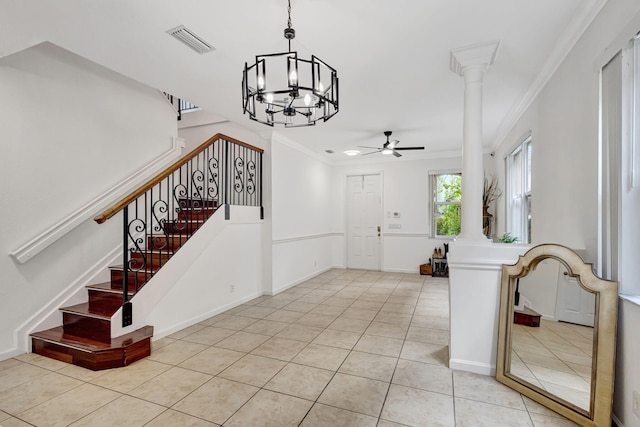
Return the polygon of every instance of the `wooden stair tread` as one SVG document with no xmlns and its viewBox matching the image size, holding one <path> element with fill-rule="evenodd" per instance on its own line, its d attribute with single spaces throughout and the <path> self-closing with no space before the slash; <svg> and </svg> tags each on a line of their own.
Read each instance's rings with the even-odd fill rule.
<svg viewBox="0 0 640 427">
<path fill-rule="evenodd" d="M 122 289 L 114 288 L 112 288 L 112 286 L 111 282 L 105 282 L 101 283 L 88 285 L 85 288 L 89 290 L 94 290 L 104 292 L 113 293 L 117 294 L 122 295 Z M 129 290 L 129 295 L 133 295 L 136 293 L 132 290 Z"/>
<path fill-rule="evenodd" d="M 71 306 L 63 307 L 62 306 L 59 310 L 66 313 L 70 313 L 84 316 L 96 318 L 104 320 L 110 320 L 113 312 L 104 311 L 102 310 L 90 309 L 88 302 Z"/>
<path fill-rule="evenodd" d="M 65 334 L 62 326 L 58 326 L 47 330 L 31 333 L 31 337 L 49 342 L 71 347 L 88 352 L 106 351 L 112 349 L 125 347 L 133 342 L 137 342 L 144 339 L 149 338 L 153 335 L 153 327 L 149 326 L 145 326 L 128 334 L 112 339 L 110 343 L 98 341 L 83 337 L 79 337 L 69 334 Z"/>
<path fill-rule="evenodd" d="M 523 314 L 531 316 L 541 316 L 541 315 L 528 307 L 525 306 L 522 310 L 515 310 L 513 311 L 519 314 Z"/>
</svg>

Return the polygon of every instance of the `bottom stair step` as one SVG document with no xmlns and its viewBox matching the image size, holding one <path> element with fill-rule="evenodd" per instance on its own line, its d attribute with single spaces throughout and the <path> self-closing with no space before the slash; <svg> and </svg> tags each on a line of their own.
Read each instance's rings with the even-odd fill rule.
<svg viewBox="0 0 640 427">
<path fill-rule="evenodd" d="M 62 325 L 48 330 L 32 333 L 32 352 L 44 356 L 93 370 L 100 370 L 126 366 L 151 354 L 151 338 L 153 334 L 153 326 L 146 326 L 123 336 L 111 339 L 111 343 L 106 343 L 76 336 L 65 334 Z"/>
</svg>

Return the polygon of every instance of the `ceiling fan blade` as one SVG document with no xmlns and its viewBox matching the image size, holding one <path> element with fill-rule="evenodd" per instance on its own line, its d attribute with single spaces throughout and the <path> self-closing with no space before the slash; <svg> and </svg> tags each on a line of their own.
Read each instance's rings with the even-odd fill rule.
<svg viewBox="0 0 640 427">
<path fill-rule="evenodd" d="M 424 150 L 425 147 L 397 147 L 399 148 L 394 148 L 394 150 Z"/>
<path fill-rule="evenodd" d="M 402 155 L 396 151 L 394 149 L 393 151 L 393 155 L 396 157 L 401 157 Z"/>
<path fill-rule="evenodd" d="M 375 151 L 367 153 L 364 153 L 361 155 L 365 156 L 363 155 L 368 155 L 378 153 L 382 150 L 378 150 L 376 151 Z"/>
<path fill-rule="evenodd" d="M 370 149 L 379 150 L 379 147 L 363 146 L 356 146 L 360 148 L 365 148 Z"/>
</svg>

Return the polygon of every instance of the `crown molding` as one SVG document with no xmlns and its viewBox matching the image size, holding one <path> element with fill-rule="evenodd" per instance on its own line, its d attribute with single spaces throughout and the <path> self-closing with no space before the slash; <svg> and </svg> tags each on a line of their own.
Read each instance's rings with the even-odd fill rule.
<svg viewBox="0 0 640 427">
<path fill-rule="evenodd" d="M 494 142 L 491 146 L 493 151 L 502 145 L 506 137 L 533 102 L 555 73 L 598 14 L 608 0 L 592 0 L 592 6 L 587 9 L 581 16 L 571 21 L 574 24 L 568 28 L 566 32 L 566 36 L 559 40 L 555 47 L 548 57 L 541 70 L 533 82 L 522 96 L 519 101 L 511 110 L 507 115 L 498 129 Z"/>
</svg>

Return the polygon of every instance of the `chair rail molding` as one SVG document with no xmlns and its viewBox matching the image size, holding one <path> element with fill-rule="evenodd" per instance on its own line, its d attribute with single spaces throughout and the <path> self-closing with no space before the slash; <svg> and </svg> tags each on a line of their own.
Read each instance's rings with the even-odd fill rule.
<svg viewBox="0 0 640 427">
<path fill-rule="evenodd" d="M 103 193 L 99 195 L 37 235 L 8 254 L 20 264 L 24 264 L 56 241 L 88 219 L 92 219 L 94 215 L 140 184 L 140 182 L 167 165 L 180 156 L 185 145 L 185 140 L 173 136 L 172 146 L 169 150 L 161 154 L 150 162 Z"/>
</svg>

